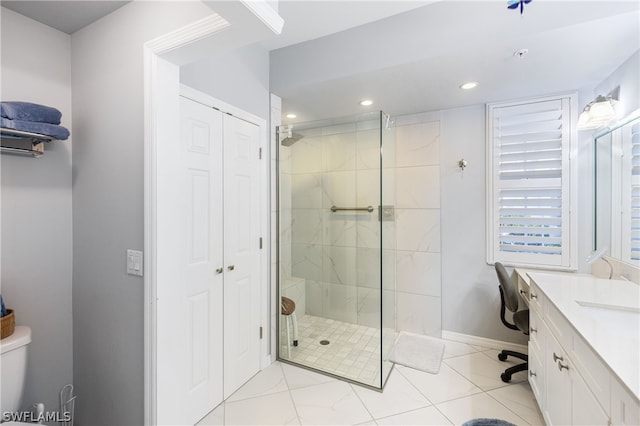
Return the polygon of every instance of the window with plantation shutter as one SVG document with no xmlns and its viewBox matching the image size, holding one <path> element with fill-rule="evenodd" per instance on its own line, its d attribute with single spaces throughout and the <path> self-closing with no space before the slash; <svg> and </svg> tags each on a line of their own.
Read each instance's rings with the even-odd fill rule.
<svg viewBox="0 0 640 426">
<path fill-rule="evenodd" d="M 570 155 L 573 135 L 572 124 L 576 117 L 575 108 L 575 95 L 560 96 L 517 102 L 491 104 L 487 105 L 487 161 L 488 165 L 487 194 L 487 259 L 490 264 L 498 261 L 513 265 L 548 267 L 570 269 L 575 267 L 575 235 L 571 209 L 573 195 L 571 190 L 572 178 Z"/>
</svg>

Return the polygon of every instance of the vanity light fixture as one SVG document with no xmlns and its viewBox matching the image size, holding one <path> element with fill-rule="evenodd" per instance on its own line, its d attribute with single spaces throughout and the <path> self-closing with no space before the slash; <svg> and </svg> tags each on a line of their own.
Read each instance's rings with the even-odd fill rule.
<svg viewBox="0 0 640 426">
<path fill-rule="evenodd" d="M 478 83 L 474 81 L 470 81 L 472 82 L 468 82 L 461 85 L 459 87 L 464 90 L 469 90 L 474 88 L 477 87 Z"/>
<path fill-rule="evenodd" d="M 587 104 L 578 119 L 578 130 L 594 129 L 605 126 L 615 118 L 615 112 L 613 107 L 617 102 L 619 98 L 619 86 L 614 89 L 606 96 L 598 95 L 594 100 Z"/>
<path fill-rule="evenodd" d="M 364 100 L 363 100 L 358 103 L 362 106 L 371 106 L 373 103 L 373 101 L 368 99 Z"/>
<path fill-rule="evenodd" d="M 290 114 L 286 114 L 286 118 L 293 119 L 297 117 L 298 116 L 294 113 L 288 113 Z"/>
</svg>

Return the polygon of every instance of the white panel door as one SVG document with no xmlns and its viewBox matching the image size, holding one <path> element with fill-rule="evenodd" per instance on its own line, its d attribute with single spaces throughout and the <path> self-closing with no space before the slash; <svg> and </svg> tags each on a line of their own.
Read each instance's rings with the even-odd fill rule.
<svg viewBox="0 0 640 426">
<path fill-rule="evenodd" d="M 224 397 L 226 398 L 260 370 L 260 308 L 259 304 L 260 290 L 260 254 L 259 240 L 260 236 L 259 135 L 259 127 L 225 113 L 223 117 L 224 139 L 224 245 L 225 269 L 224 292 Z"/>
<path fill-rule="evenodd" d="M 181 97 L 181 156 L 184 203 L 176 220 L 183 229 L 179 243 L 182 274 L 182 279 L 175 287 L 180 290 L 179 297 L 170 303 L 176 310 L 168 314 L 176 320 L 174 333 L 186 337 L 185 346 L 176 345 L 173 350 L 182 353 L 183 375 L 181 379 L 180 400 L 182 404 L 185 424 L 194 424 L 222 402 L 223 358 L 221 344 L 223 337 L 223 275 L 220 269 L 223 265 L 222 214 L 220 203 L 222 195 L 222 113 L 187 99 Z"/>
</svg>

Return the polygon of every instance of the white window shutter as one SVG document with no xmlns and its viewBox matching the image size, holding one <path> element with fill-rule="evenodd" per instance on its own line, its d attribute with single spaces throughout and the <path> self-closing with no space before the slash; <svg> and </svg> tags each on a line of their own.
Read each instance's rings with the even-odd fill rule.
<svg viewBox="0 0 640 426">
<path fill-rule="evenodd" d="M 565 96 L 512 103 L 490 104 L 487 108 L 488 177 L 487 236 L 487 259 L 490 264 L 499 261 L 513 265 L 538 266 L 561 268 L 572 268 L 571 247 L 572 243 L 571 196 L 571 176 L 570 159 L 572 132 L 572 96 Z"/>
</svg>

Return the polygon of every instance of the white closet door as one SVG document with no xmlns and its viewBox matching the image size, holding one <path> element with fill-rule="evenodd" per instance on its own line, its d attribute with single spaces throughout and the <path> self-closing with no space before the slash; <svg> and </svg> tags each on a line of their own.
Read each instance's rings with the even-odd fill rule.
<svg viewBox="0 0 640 426">
<path fill-rule="evenodd" d="M 259 240 L 260 236 L 259 137 L 259 127 L 232 116 L 224 114 L 223 118 L 224 138 L 224 246 L 225 268 L 224 293 L 224 397 L 226 398 L 260 370 L 260 309 L 259 302 L 260 292 L 259 283 L 260 273 Z"/>
<path fill-rule="evenodd" d="M 184 336 L 184 345 L 176 344 L 172 350 L 180 354 L 182 365 L 176 364 L 172 367 L 183 370 L 180 394 L 185 424 L 195 424 L 222 401 L 223 361 L 223 352 L 220 344 L 223 338 L 223 274 L 217 271 L 223 266 L 222 239 L 222 211 L 220 207 L 222 196 L 222 113 L 187 99 L 181 97 L 181 134 L 183 194 L 184 204 L 176 210 L 180 216 L 175 219 L 182 229 L 179 243 L 182 274 L 182 281 L 175 284 L 179 297 L 171 302 L 176 311 L 168 313 L 175 321 L 174 334 Z"/>
</svg>

